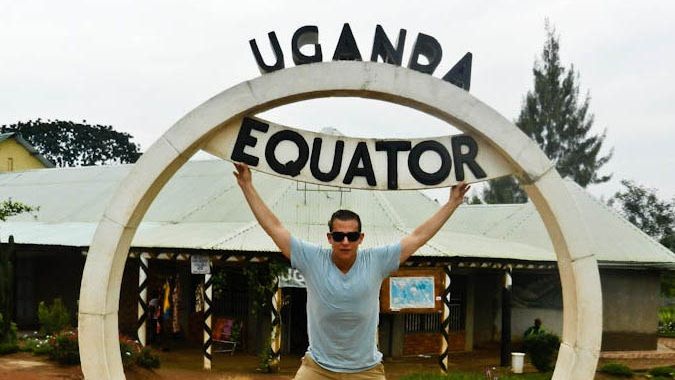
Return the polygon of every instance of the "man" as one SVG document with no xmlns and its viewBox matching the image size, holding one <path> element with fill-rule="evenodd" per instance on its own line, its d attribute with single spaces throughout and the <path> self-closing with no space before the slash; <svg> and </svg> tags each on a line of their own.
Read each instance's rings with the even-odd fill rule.
<svg viewBox="0 0 675 380">
<path fill-rule="evenodd" d="M 545 331 L 541 326 L 542 326 L 542 322 L 540 318 L 536 318 L 534 321 L 534 325 L 529 327 L 524 333 L 524 337 L 526 338 L 530 336 L 535 335 L 543 334 Z"/>
<path fill-rule="evenodd" d="M 385 379 L 381 353 L 377 351 L 375 340 L 379 309 L 379 293 L 381 282 L 420 247 L 433 237 L 462 202 L 470 186 L 462 182 L 452 188 L 450 199 L 434 215 L 397 243 L 377 248 L 358 249 L 364 237 L 359 216 L 352 211 L 340 210 L 334 213 L 329 222 L 327 237 L 331 249 L 321 248 L 293 237 L 262 200 L 253 186 L 250 169 L 244 164 L 235 163 L 237 181 L 256 219 L 294 268 L 300 270 L 305 278 L 307 289 L 307 307 L 309 348 L 294 379 L 341 379 L 346 378 Z"/>
</svg>

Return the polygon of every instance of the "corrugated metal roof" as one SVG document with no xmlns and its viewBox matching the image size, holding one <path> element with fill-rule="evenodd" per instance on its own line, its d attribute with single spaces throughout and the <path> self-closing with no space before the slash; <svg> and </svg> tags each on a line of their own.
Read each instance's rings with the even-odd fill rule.
<svg viewBox="0 0 675 380">
<path fill-rule="evenodd" d="M 162 190 L 148 211 L 131 246 L 142 248 L 180 248 L 277 252 L 273 243 L 255 221 L 232 175 L 232 164 L 222 161 L 192 161 L 184 165 Z M 0 233 L 5 236 L 13 234 L 17 243 L 87 247 L 107 203 L 131 165 L 118 166 L 45 169 L 0 175 L 0 199 L 11 198 L 40 208 L 37 213 L 15 216 L 0 225 Z M 361 215 L 366 235 L 363 246 L 376 246 L 398 240 L 438 209 L 438 204 L 418 191 L 368 191 L 318 187 L 255 172 L 255 184 L 260 194 L 293 234 L 304 240 L 325 244 L 326 223 L 332 212 L 339 208 L 353 209 Z M 415 256 L 542 261 L 555 261 L 552 245 L 540 218 L 533 204 L 513 205 L 462 205 L 443 229 Z M 572 182 L 565 182 L 581 209 L 596 244 L 595 253 L 600 261 L 611 263 L 675 264 L 675 255 L 647 236 Z"/>
</svg>

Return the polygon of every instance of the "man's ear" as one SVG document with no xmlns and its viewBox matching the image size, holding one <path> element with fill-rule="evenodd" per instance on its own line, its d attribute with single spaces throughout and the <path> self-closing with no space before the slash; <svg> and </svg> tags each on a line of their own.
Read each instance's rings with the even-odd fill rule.
<svg viewBox="0 0 675 380">
<path fill-rule="evenodd" d="M 366 235 L 362 232 L 360 233 L 359 244 L 362 243 L 363 239 L 364 241 L 365 236 Z"/>
<path fill-rule="evenodd" d="M 326 235 L 328 241 L 331 245 L 333 243 L 332 236 L 330 232 L 329 231 Z"/>
</svg>

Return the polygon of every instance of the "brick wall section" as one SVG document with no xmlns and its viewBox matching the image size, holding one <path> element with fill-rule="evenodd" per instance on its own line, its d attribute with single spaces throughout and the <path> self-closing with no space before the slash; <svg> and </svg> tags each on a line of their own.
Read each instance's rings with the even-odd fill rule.
<svg viewBox="0 0 675 380">
<path fill-rule="evenodd" d="M 439 353 L 441 348 L 441 333 L 410 333 L 404 335 L 403 356 L 422 355 L 434 355 Z M 451 332 L 450 337 L 450 351 L 464 351 L 465 347 L 465 337 L 464 330 L 460 332 Z"/>
</svg>

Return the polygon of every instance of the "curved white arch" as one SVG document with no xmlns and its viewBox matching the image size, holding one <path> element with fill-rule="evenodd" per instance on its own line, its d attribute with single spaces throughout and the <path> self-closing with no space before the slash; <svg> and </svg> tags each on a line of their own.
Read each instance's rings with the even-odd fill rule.
<svg viewBox="0 0 675 380">
<path fill-rule="evenodd" d="M 593 379 L 601 343 L 602 312 L 601 291 L 597 263 L 591 251 L 591 244 L 577 207 L 554 167 L 535 143 L 501 115 L 466 92 L 442 80 L 404 68 L 379 63 L 338 61 L 305 65 L 275 72 L 242 83 L 224 91 L 196 108 L 181 119 L 156 141 L 134 166 L 113 197 L 98 226 L 85 265 L 80 292 L 79 323 L 80 352 L 84 376 L 91 379 L 124 378 L 118 343 L 118 306 L 122 276 L 129 247 L 138 226 L 149 206 L 164 185 L 178 169 L 218 131 L 244 115 L 254 114 L 282 105 L 313 98 L 344 96 L 378 99 L 411 107 L 449 122 L 465 132 L 480 136 L 497 150 L 521 178 L 525 189 L 537 208 L 547 228 L 556 252 L 563 291 L 564 314 L 562 342 L 553 379 Z"/>
</svg>

